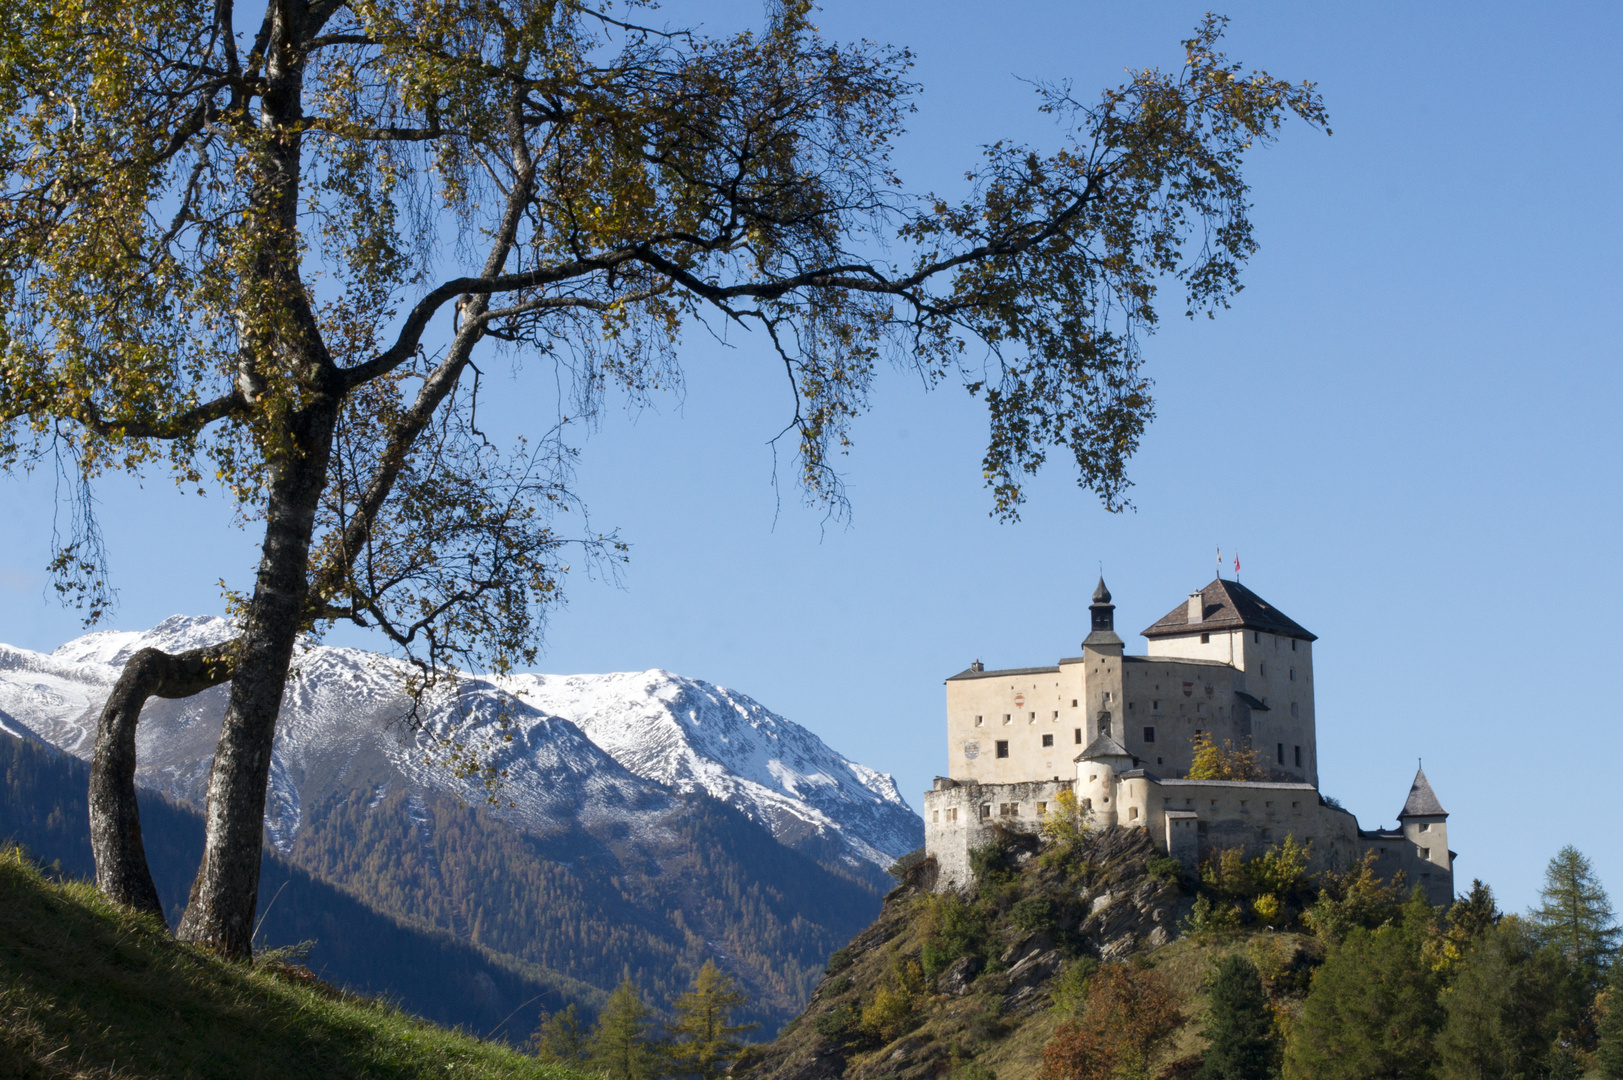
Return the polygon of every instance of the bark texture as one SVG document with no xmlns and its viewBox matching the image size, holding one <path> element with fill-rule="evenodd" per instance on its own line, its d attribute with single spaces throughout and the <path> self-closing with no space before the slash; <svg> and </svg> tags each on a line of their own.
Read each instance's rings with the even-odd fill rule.
<svg viewBox="0 0 1623 1080">
<path fill-rule="evenodd" d="M 171 655 L 155 648 L 141 649 L 128 660 L 100 715 L 93 755 L 88 796 L 89 825 L 98 888 L 114 902 L 163 918 L 163 911 L 145 858 L 135 786 L 137 724 L 144 704 L 152 696 L 181 699 L 231 679 L 235 642 L 230 642 Z"/>
</svg>

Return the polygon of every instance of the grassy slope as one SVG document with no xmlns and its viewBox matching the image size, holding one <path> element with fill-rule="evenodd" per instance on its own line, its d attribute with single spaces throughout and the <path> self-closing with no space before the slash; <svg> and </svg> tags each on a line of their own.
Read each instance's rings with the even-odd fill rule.
<svg viewBox="0 0 1623 1080">
<path fill-rule="evenodd" d="M 111 907 L 89 884 L 51 884 L 15 850 L 0 853 L 0 1075 L 23 1078 L 186 1078 L 190 1077 L 293 1078 L 523 1077 L 575 1080 L 574 1074 L 456 1032 L 435 1027 L 384 1004 L 342 993 L 294 971 L 230 964 L 174 941 L 154 922 Z"/>
</svg>

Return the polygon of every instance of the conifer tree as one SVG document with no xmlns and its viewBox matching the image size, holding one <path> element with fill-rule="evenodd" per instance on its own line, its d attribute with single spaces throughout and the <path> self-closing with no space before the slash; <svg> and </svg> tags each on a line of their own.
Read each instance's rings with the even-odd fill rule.
<svg viewBox="0 0 1623 1080">
<path fill-rule="evenodd" d="M 1435 927 L 1436 912 L 1416 891 L 1397 920 L 1374 930 L 1353 926 L 1339 943 L 1332 945 L 1321 968 L 1317 971 L 1300 1016 L 1290 1029 L 1285 1049 L 1284 1076 L 1290 1080 L 1432 1080 L 1434 1059 L 1433 1038 L 1444 1017 L 1438 997 L 1442 977 L 1421 954 Z"/>
<path fill-rule="evenodd" d="M 552 1063 L 578 1066 L 589 1058 L 587 1033 L 579 1021 L 577 1007 L 572 1002 L 566 1009 L 549 1016 L 543 1011 L 539 1024 L 530 1039 L 530 1048 L 538 1059 Z"/>
<path fill-rule="evenodd" d="M 731 977 L 719 971 L 708 959 L 695 976 L 692 988 L 673 1002 L 677 1020 L 667 1028 L 671 1037 L 670 1056 L 674 1071 L 679 1075 L 705 1080 L 716 1080 L 739 1055 L 743 1046 L 737 1037 L 759 1025 L 753 1024 L 731 1025 L 732 1013 L 747 1003 L 747 995 L 737 990 Z"/>
<path fill-rule="evenodd" d="M 1556 947 L 1539 944 L 1526 921 L 1510 915 L 1483 932 L 1453 969 L 1450 991 L 1442 996 L 1446 1019 L 1437 1040 L 1438 1080 L 1476 1080 L 1483 1077 L 1531 1077 L 1543 1075 L 1560 1063 L 1564 1050 L 1556 1046 L 1557 1037 L 1579 1023 L 1587 999 L 1581 973 Z"/>
<path fill-rule="evenodd" d="M 1573 846 L 1567 844 L 1549 863 L 1539 906 L 1529 914 L 1539 942 L 1553 945 L 1582 970 L 1592 987 L 1598 988 L 1620 931 L 1606 892 L 1598 880 L 1587 858 Z"/>
<path fill-rule="evenodd" d="M 1279 1051 L 1270 1008 L 1257 968 L 1242 956 L 1228 956 L 1215 964 L 1210 987 L 1210 1020 L 1206 1029 L 1210 1045 L 1196 1080 L 1267 1080 L 1277 1075 Z"/>
<path fill-rule="evenodd" d="M 1623 1080 L 1623 965 L 1613 963 L 1611 969 L 1609 983 L 1604 999 L 1605 1010 L 1597 1026 L 1598 1045 L 1596 1054 L 1602 1080 Z"/>
<path fill-rule="evenodd" d="M 610 1080 L 653 1080 L 660 1075 L 658 1055 L 648 1040 L 648 1011 L 635 985 L 627 978 L 613 992 L 602 1010 L 589 1042 L 589 1067 Z"/>
</svg>

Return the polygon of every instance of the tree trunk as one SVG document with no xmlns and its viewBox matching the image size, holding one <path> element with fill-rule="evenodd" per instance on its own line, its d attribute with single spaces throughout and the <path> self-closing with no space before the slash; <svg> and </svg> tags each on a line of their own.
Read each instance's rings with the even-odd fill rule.
<svg viewBox="0 0 1623 1080">
<path fill-rule="evenodd" d="M 319 498 L 325 483 L 338 402 L 336 393 L 318 396 L 295 420 L 294 450 L 274 467 L 266 514 L 266 534 L 253 597 L 244 622 L 230 698 L 210 772 L 205 809 L 206 847 L 177 936 L 235 959 L 250 958 L 262 846 L 264 807 L 276 724 L 296 640 L 305 620 L 309 552 Z"/>
<path fill-rule="evenodd" d="M 231 678 L 233 642 L 170 655 L 152 647 L 138 651 L 128 660 L 101 713 L 93 755 L 88 798 L 90 834 L 98 887 L 111 901 L 163 918 L 164 913 L 145 858 L 134 779 L 136 766 L 135 736 L 140 713 L 148 697 L 185 698 Z"/>
</svg>

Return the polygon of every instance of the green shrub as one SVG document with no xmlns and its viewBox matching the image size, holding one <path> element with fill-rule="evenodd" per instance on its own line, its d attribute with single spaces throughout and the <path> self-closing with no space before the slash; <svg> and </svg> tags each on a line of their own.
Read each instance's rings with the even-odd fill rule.
<svg viewBox="0 0 1623 1080">
<path fill-rule="evenodd" d="M 1148 859 L 1146 863 L 1146 871 L 1151 877 L 1171 881 L 1177 881 L 1182 878 L 1183 870 L 1182 864 L 1179 860 L 1164 856 L 1155 856 Z"/>
<path fill-rule="evenodd" d="M 826 966 L 826 974 L 832 975 L 844 970 L 852 965 L 853 959 L 846 948 L 840 948 L 830 954 Z"/>
<path fill-rule="evenodd" d="M 824 987 L 826 996 L 831 998 L 845 993 L 850 990 L 853 984 L 851 977 L 847 974 L 840 974 L 827 980 Z"/>
<path fill-rule="evenodd" d="M 890 876 L 899 882 L 905 881 L 910 871 L 926 858 L 924 849 L 920 848 L 903 855 L 892 864 L 887 871 Z"/>
<path fill-rule="evenodd" d="M 1182 930 L 1186 935 L 1203 944 L 1217 943 L 1228 940 L 1238 930 L 1240 922 L 1240 911 L 1238 907 L 1230 903 L 1220 901 L 1214 904 L 1209 896 L 1201 896 L 1196 900 L 1190 916 L 1183 923 Z"/>
<path fill-rule="evenodd" d="M 1080 1017 L 1085 1006 L 1091 979 L 1099 967 L 1098 961 L 1084 955 L 1071 961 L 1052 985 L 1051 994 L 1054 1009 L 1063 1016 L 1070 1018 Z"/>
<path fill-rule="evenodd" d="M 858 1031 L 859 1019 L 856 1008 L 851 1004 L 842 1004 L 818 1017 L 813 1023 L 813 1030 L 820 1035 L 841 1042 L 849 1042 Z"/>
<path fill-rule="evenodd" d="M 968 855 L 971 870 L 977 884 L 981 886 L 992 886 L 1008 883 L 1014 875 L 1011 859 L 1013 852 L 1007 840 L 1000 836 L 985 844 L 972 848 Z"/>
<path fill-rule="evenodd" d="M 1033 896 L 1017 901 L 1010 909 L 1010 922 L 1017 930 L 1027 934 L 1041 933 L 1053 929 L 1055 922 L 1054 906 L 1050 899 L 1044 896 Z"/>
</svg>

